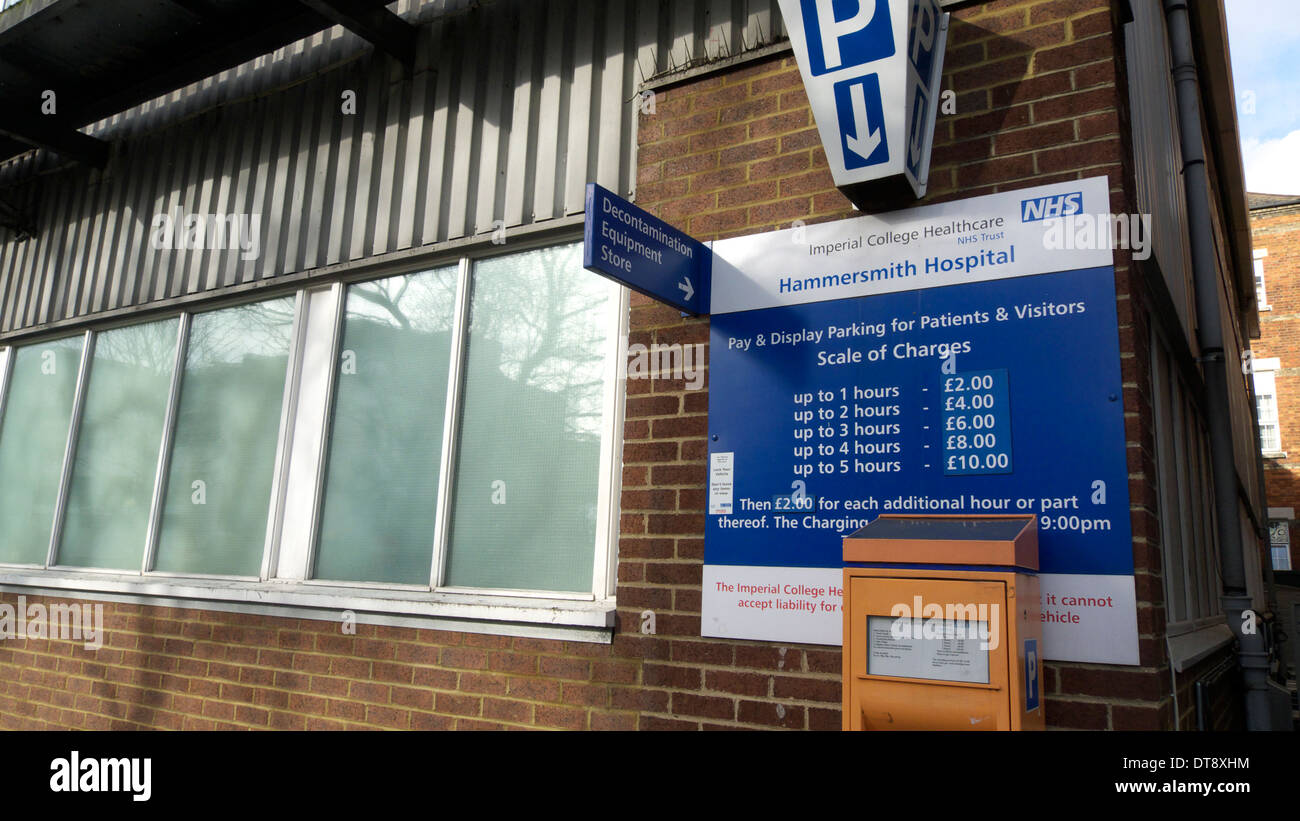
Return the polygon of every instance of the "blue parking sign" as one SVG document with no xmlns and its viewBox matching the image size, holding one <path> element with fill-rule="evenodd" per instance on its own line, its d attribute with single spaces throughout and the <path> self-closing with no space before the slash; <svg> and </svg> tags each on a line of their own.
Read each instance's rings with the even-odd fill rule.
<svg viewBox="0 0 1300 821">
<path fill-rule="evenodd" d="M 894 56 L 895 50 L 888 0 L 801 0 L 811 74 L 816 76 Z"/>
<path fill-rule="evenodd" d="M 933 73 L 936 43 L 939 39 L 939 29 L 943 12 L 935 0 L 920 0 L 914 3 L 909 27 L 908 60 L 924 83 L 928 84 Z"/>
<path fill-rule="evenodd" d="M 853 169 L 888 162 L 889 154 L 879 78 L 875 73 L 836 83 L 834 89 L 845 168 Z"/>
</svg>

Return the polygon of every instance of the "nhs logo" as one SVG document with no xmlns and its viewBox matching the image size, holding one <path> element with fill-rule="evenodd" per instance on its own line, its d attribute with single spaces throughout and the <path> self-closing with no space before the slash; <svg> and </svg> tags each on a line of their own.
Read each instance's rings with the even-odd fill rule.
<svg viewBox="0 0 1300 821">
<path fill-rule="evenodd" d="M 872 62 L 892 56 L 896 51 L 887 0 L 801 0 L 801 8 L 805 25 L 812 33 L 807 42 L 810 73 L 815 76 Z"/>
<path fill-rule="evenodd" d="M 1063 217 L 1081 213 L 1083 209 L 1083 193 L 1079 191 L 1028 199 L 1021 201 L 1021 216 L 1022 222 L 1028 222 Z"/>
<path fill-rule="evenodd" d="M 925 193 L 948 19 L 935 0 L 779 0 L 834 181 L 853 201 L 877 206 L 905 194 L 909 186 L 918 198 Z"/>
</svg>

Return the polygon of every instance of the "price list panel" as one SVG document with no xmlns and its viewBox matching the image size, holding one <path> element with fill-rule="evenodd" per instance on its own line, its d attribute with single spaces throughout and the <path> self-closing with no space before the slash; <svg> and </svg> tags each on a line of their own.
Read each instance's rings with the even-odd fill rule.
<svg viewBox="0 0 1300 821">
<path fill-rule="evenodd" d="M 941 428 L 943 469 L 946 475 L 1008 474 L 1013 472 L 1013 454 L 1007 369 L 993 369 L 947 375 L 941 379 Z"/>
<path fill-rule="evenodd" d="M 1139 659 L 1123 382 L 1113 257 L 1049 248 L 1031 206 L 1045 202 L 1109 202 L 1109 185 L 1101 178 L 1053 185 L 1044 200 L 1020 190 L 952 206 L 967 226 L 972 219 L 997 221 L 996 230 L 958 230 L 942 236 L 935 219 L 885 220 L 879 230 L 910 224 L 927 233 L 907 243 L 880 244 L 851 221 L 805 232 L 775 232 L 716 243 L 708 358 L 708 437 L 710 505 L 705 519 L 701 635 L 832 644 L 839 639 L 843 615 L 834 609 L 843 566 L 843 538 L 881 516 L 1033 516 L 1037 526 L 1046 659 L 1135 665 Z M 806 590 L 825 590 L 826 601 L 799 596 Z"/>
<path fill-rule="evenodd" d="M 776 567 L 834 567 L 840 564 L 843 537 L 882 514 L 964 515 L 1031 514 L 1039 520 L 1041 572 L 1069 574 L 1131 574 L 1132 554 L 1128 525 L 1127 470 L 1112 273 L 1104 268 L 718 315 L 711 321 L 709 450 L 734 459 L 734 510 L 706 519 L 706 564 Z"/>
</svg>

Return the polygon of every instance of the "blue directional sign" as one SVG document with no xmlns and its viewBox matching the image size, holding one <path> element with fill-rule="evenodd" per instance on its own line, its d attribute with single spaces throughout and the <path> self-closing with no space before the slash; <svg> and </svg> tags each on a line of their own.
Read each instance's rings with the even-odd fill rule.
<svg viewBox="0 0 1300 821">
<path fill-rule="evenodd" d="M 689 313 L 700 315 L 709 313 L 712 252 L 708 247 L 599 185 L 591 183 L 587 185 L 584 242 L 584 268 L 622 283 L 632 289 Z"/>
</svg>

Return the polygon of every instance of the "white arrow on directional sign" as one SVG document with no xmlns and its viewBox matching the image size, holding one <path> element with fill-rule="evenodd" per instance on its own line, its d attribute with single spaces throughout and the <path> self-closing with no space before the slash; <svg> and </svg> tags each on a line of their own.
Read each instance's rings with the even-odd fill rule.
<svg viewBox="0 0 1300 821">
<path fill-rule="evenodd" d="M 855 84 L 850 87 L 850 96 L 854 120 L 855 132 L 854 136 L 845 135 L 845 140 L 849 149 L 865 160 L 871 157 L 881 143 L 882 136 L 879 130 L 870 130 L 868 119 L 865 91 L 865 86 L 861 84 Z"/>
<path fill-rule="evenodd" d="M 693 299 L 694 293 L 694 288 L 689 277 L 684 277 L 684 283 L 678 283 L 677 287 L 684 292 L 685 298 L 688 302 Z"/>
</svg>

